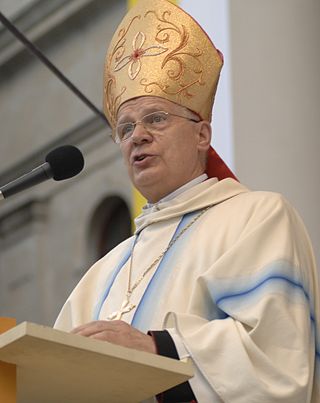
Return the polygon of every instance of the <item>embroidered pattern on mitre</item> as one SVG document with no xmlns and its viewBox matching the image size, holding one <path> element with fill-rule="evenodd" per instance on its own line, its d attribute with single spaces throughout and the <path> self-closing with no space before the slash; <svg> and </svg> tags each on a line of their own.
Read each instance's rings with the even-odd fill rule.
<svg viewBox="0 0 320 403">
<path fill-rule="evenodd" d="M 207 35 L 192 17 L 176 6 L 166 0 L 142 0 L 129 11 L 120 24 L 112 39 L 106 56 L 104 76 L 104 111 L 112 127 L 116 125 L 116 116 L 120 105 L 130 99 L 142 96 L 157 96 L 182 105 L 197 113 L 204 119 L 211 121 L 211 113 L 218 80 L 223 62 L 221 53 L 216 49 Z"/>
</svg>

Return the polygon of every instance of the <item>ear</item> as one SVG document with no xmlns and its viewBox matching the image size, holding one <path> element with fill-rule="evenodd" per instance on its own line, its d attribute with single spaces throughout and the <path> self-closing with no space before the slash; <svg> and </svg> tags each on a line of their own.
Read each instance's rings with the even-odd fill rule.
<svg viewBox="0 0 320 403">
<path fill-rule="evenodd" d="M 212 131 L 210 123 L 207 121 L 201 121 L 196 125 L 200 125 L 198 127 L 198 148 L 199 152 L 203 153 L 207 153 L 210 147 Z"/>
</svg>

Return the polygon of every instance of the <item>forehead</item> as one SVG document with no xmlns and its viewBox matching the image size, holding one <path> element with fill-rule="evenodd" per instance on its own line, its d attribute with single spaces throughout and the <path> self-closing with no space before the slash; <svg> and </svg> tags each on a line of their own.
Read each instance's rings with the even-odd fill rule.
<svg viewBox="0 0 320 403">
<path fill-rule="evenodd" d="M 181 106 L 165 99 L 158 97 L 146 96 L 144 97 L 140 97 L 132 99 L 126 102 L 120 106 L 117 117 L 118 119 L 124 116 L 131 115 L 140 115 L 146 112 L 150 112 L 159 110 L 170 111 L 177 111 L 182 108 Z"/>
</svg>

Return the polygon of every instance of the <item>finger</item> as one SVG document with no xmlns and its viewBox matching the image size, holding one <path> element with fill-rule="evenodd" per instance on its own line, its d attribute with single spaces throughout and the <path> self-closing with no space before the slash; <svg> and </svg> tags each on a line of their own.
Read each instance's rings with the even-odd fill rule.
<svg viewBox="0 0 320 403">
<path fill-rule="evenodd" d="M 111 332 L 107 330 L 105 330 L 92 334 L 87 337 L 97 340 L 99 340 L 104 341 L 119 345 L 126 347 L 134 347 L 135 343 L 132 343 L 132 338 L 127 334 L 123 334 L 119 332 Z"/>
<path fill-rule="evenodd" d="M 89 336 L 92 334 L 99 332 L 103 330 L 112 329 L 107 321 L 94 321 L 77 327 L 72 330 L 71 333 L 80 335 Z"/>
<path fill-rule="evenodd" d="M 122 345 L 121 341 L 119 344 L 119 338 L 114 335 L 114 334 L 107 331 L 102 331 L 97 333 L 96 333 L 89 336 L 88 337 L 93 339 L 107 342 L 111 342 L 110 343 Z"/>
<path fill-rule="evenodd" d="M 157 353 L 156 346 L 152 337 L 148 335 L 140 333 L 140 332 L 133 335 L 127 334 L 116 333 L 105 331 L 103 331 L 90 336 L 90 338 L 107 342 L 129 348 L 132 348 L 137 350 L 144 351 L 156 354 Z"/>
<path fill-rule="evenodd" d="M 130 325 L 122 321 L 105 321 L 99 320 L 101 321 L 94 321 L 77 327 L 72 330 L 71 333 L 79 335 L 88 336 L 98 333 L 102 331 L 116 332 L 123 331 L 126 329 L 130 328 Z"/>
</svg>

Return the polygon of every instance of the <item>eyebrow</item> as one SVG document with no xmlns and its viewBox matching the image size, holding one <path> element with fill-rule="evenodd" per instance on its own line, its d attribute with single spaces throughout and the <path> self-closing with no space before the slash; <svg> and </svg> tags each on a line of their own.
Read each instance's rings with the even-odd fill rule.
<svg viewBox="0 0 320 403">
<path fill-rule="evenodd" d="M 166 108 L 163 106 L 164 107 L 154 106 L 147 106 L 143 111 L 142 115 L 140 119 L 145 116 L 151 113 L 161 111 L 167 112 Z M 124 115 L 120 117 L 117 121 L 117 124 L 128 123 L 128 122 L 131 123 L 135 122 L 137 120 L 132 120 L 134 119 L 129 116 L 131 116 L 130 113 L 126 114 L 126 112 Z"/>
</svg>

